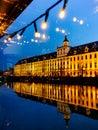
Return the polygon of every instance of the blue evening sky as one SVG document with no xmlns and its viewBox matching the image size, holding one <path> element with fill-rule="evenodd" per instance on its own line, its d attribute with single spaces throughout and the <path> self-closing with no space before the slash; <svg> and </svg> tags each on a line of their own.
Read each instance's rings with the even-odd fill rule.
<svg viewBox="0 0 98 130">
<path fill-rule="evenodd" d="M 63 1 L 58 5 L 51 10 L 50 10 L 49 14 L 48 23 L 48 29 L 43 31 L 40 26 L 42 21 L 44 20 L 44 16 L 36 22 L 38 31 L 43 35 L 44 34 L 45 35 L 45 39 L 39 38 L 35 38 L 34 35 L 34 28 L 33 24 L 26 29 L 21 40 L 17 40 L 16 38 L 13 38 L 13 41 L 10 43 L 4 43 L 2 44 L 7 44 L 8 47 L 3 48 L 4 54 L 16 54 L 20 56 L 21 58 L 33 56 L 52 52 L 56 51 L 57 46 L 61 46 L 64 39 L 64 35 L 67 34 L 68 39 L 70 43 L 70 46 L 75 46 L 91 42 L 96 41 L 98 40 L 98 0 L 69 0 L 67 4 L 66 11 L 66 16 L 63 20 L 58 17 L 58 14 L 63 5 Z M 23 27 L 28 24 L 40 15 L 44 13 L 45 13 L 46 9 L 53 5 L 58 0 L 34 0 L 22 13 L 6 31 L 8 32 L 6 33 L 11 33 L 22 28 Z"/>
</svg>

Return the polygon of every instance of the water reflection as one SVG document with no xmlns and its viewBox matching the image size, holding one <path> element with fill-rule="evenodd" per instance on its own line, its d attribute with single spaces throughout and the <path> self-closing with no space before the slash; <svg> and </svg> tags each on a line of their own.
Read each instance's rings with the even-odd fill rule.
<svg viewBox="0 0 98 130">
<path fill-rule="evenodd" d="M 90 118 L 97 119 L 98 121 L 98 88 L 94 86 L 85 86 L 71 85 L 67 85 L 43 84 L 37 83 L 39 84 L 31 83 L 26 83 L 16 82 L 12 84 L 14 91 L 19 95 L 26 98 L 31 98 L 29 99 L 35 100 L 40 102 L 45 103 L 52 105 L 55 105 L 57 108 L 58 112 L 63 113 L 65 121 L 66 121 L 66 127 L 68 127 L 68 123 L 70 119 L 70 115 L 73 113 L 75 113 L 87 116 Z M 10 85 L 11 87 L 11 84 Z"/>
</svg>

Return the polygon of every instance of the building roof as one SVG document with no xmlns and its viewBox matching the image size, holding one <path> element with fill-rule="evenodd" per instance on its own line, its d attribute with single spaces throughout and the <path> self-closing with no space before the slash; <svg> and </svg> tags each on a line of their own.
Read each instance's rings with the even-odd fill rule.
<svg viewBox="0 0 98 130">
<path fill-rule="evenodd" d="M 70 47 L 70 51 L 68 52 L 67 56 L 71 56 L 81 54 L 92 52 L 98 51 L 98 41 L 97 41 L 90 43 L 86 44 L 73 47 Z M 16 64 L 16 65 L 19 64 L 28 63 L 33 62 L 46 60 L 50 59 L 57 58 L 57 52 L 52 52 L 52 53 L 41 55 L 28 58 L 26 58 L 19 60 Z"/>
<path fill-rule="evenodd" d="M 81 54 L 93 52 L 98 51 L 98 41 L 94 41 L 96 42 L 93 42 L 86 44 L 81 45 L 73 47 L 71 47 L 69 53 L 66 55 L 68 56 Z"/>
<path fill-rule="evenodd" d="M 19 64 L 27 63 L 39 61 L 45 60 L 52 59 L 57 57 L 57 53 L 56 52 L 52 52 L 52 53 L 41 55 L 32 57 L 19 60 L 16 64 L 16 65 Z"/>
</svg>

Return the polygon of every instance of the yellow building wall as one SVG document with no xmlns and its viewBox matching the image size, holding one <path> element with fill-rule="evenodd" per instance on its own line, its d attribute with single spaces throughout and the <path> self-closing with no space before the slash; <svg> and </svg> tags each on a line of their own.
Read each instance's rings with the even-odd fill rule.
<svg viewBox="0 0 98 130">
<path fill-rule="evenodd" d="M 70 76 L 74 77 L 78 76 L 89 77 L 93 77 L 98 76 L 98 53 L 97 51 L 95 52 L 87 53 L 76 55 L 60 57 L 52 59 L 46 60 L 48 59 L 42 60 L 44 61 L 39 61 L 28 63 L 19 64 L 14 66 L 14 75 L 17 76 Z"/>
</svg>

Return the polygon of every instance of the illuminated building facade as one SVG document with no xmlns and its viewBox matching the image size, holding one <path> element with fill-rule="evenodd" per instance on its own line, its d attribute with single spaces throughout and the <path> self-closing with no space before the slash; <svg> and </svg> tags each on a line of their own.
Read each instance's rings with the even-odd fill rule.
<svg viewBox="0 0 98 130">
<path fill-rule="evenodd" d="M 65 38 L 63 42 L 63 46 L 57 48 L 57 52 L 55 52 L 48 54 L 32 57 L 20 60 L 14 67 L 14 76 L 37 76 L 41 77 L 43 76 L 47 77 L 51 76 L 52 77 L 56 77 L 60 76 L 64 77 L 68 76 L 73 77 L 81 77 L 79 76 L 86 77 L 97 77 L 98 75 L 98 41 L 82 45 L 73 47 L 69 46 L 69 40 L 68 42 L 66 35 Z"/>
</svg>

